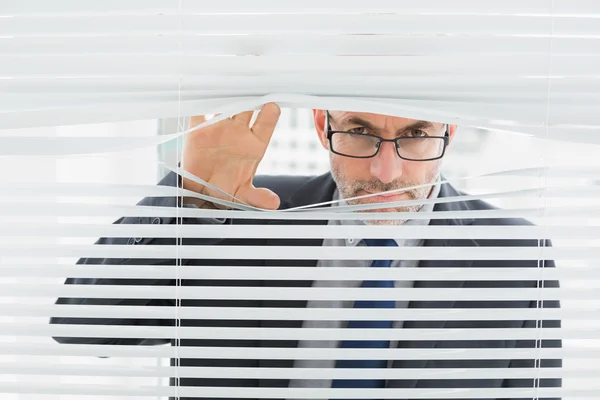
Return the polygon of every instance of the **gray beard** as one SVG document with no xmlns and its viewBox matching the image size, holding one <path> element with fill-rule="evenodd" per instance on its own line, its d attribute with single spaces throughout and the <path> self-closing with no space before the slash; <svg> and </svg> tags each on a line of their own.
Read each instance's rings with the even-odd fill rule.
<svg viewBox="0 0 600 400">
<path fill-rule="evenodd" d="M 357 196 L 357 192 L 361 190 L 378 191 L 389 191 L 422 184 L 415 182 L 405 182 L 397 180 L 389 184 L 383 184 L 377 181 L 346 180 L 338 170 L 332 166 L 331 171 L 332 177 L 337 186 L 340 196 L 348 205 L 367 204 L 357 200 L 345 200 L 347 199 Z M 423 204 L 403 207 L 387 208 L 383 203 L 381 209 L 360 211 L 358 212 L 376 212 L 380 211 L 391 212 L 418 212 L 423 208 Z M 385 219 L 383 220 L 362 220 L 362 222 L 368 225 L 404 225 L 409 219 Z M 431 192 L 431 187 L 422 187 L 424 188 L 412 189 L 408 192 L 410 200 L 427 199 Z M 433 185 L 436 180 L 439 170 L 438 168 L 434 175 L 428 177 L 427 183 L 431 183 Z"/>
</svg>

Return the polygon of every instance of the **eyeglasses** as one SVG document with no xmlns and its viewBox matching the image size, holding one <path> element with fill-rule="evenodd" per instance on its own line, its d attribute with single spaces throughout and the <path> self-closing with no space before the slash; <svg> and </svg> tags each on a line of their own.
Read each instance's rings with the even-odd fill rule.
<svg viewBox="0 0 600 400">
<path fill-rule="evenodd" d="M 397 153 L 400 158 L 411 161 L 429 161 L 439 159 L 443 157 L 449 141 L 449 129 L 447 123 L 444 136 L 424 136 L 420 137 L 404 136 L 398 137 L 394 139 L 385 139 L 379 136 L 374 135 L 344 131 L 335 131 L 331 129 L 329 112 L 327 110 L 326 115 L 327 137 L 329 142 L 331 151 L 336 154 L 353 158 L 370 158 L 377 155 L 383 142 L 393 142 Z"/>
</svg>

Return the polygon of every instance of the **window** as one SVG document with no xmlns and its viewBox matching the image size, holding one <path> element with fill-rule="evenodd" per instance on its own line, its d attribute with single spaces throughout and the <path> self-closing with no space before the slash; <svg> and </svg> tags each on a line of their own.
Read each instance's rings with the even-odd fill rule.
<svg viewBox="0 0 600 400">
<path fill-rule="evenodd" d="M 95 396 L 110 400 L 204 396 L 208 398 L 376 398 L 368 391 L 345 397 L 329 387 L 310 389 L 281 383 L 287 380 L 330 380 L 353 376 L 354 370 L 288 368 L 288 360 L 349 357 L 345 348 L 315 349 L 277 344 L 330 338 L 344 340 L 357 333 L 342 329 L 295 329 L 297 321 L 330 320 L 329 310 L 278 306 L 304 300 L 353 300 L 364 295 L 357 287 L 296 286 L 334 274 L 307 266 L 316 259 L 373 258 L 383 254 L 396 260 L 447 261 L 446 268 L 400 268 L 393 271 L 397 280 L 429 283 L 397 292 L 408 302 L 457 302 L 466 307 L 393 310 L 417 327 L 386 332 L 369 329 L 359 334 L 370 340 L 384 334 L 411 344 L 403 353 L 415 358 L 392 372 L 423 383 L 413 388 L 387 387 L 384 393 L 393 398 L 423 398 L 444 385 L 466 390 L 449 389 L 447 398 L 597 398 L 599 347 L 598 251 L 600 242 L 597 76 L 600 2 L 560 1 L 449 2 L 434 0 L 415 2 L 245 2 L 230 0 L 208 5 L 198 2 L 156 0 L 109 2 L 39 1 L 5 0 L 0 11 L 0 148 L 2 213 L 0 217 L 0 354 L 2 399 L 14 400 L 61 400 Z M 218 216 L 237 219 L 242 211 L 202 210 L 176 206 L 173 187 L 155 184 L 178 165 L 186 115 L 218 113 L 223 119 L 243 110 L 256 109 L 269 100 L 284 105 L 285 112 L 258 171 L 262 175 L 285 175 L 288 181 L 276 181 L 286 193 L 301 186 L 302 178 L 329 171 L 329 155 L 316 138 L 311 109 L 358 110 L 458 124 L 459 130 L 444 161 L 443 175 L 477 205 L 480 198 L 501 209 L 468 210 L 451 218 L 506 218 L 526 218 L 536 226 L 440 226 L 434 224 L 397 231 L 466 241 L 477 235 L 477 246 L 423 246 L 382 249 L 317 245 L 301 246 L 334 234 L 349 240 L 390 230 L 388 226 L 333 226 L 311 223 L 336 218 L 369 218 L 354 206 L 351 217 L 330 209 L 242 212 L 251 224 L 199 224 L 198 219 Z M 344 268 L 345 280 L 365 281 L 384 274 L 378 270 Z M 53 338 L 101 338 L 105 343 L 57 343 Z M 170 365 L 170 360 L 202 359 L 200 369 Z M 109 284 L 64 284 L 67 277 L 95 279 Z M 501 360 L 490 368 L 465 368 L 480 359 Z M 86 304 L 53 304 L 57 297 L 94 300 Z M 220 385 L 189 385 L 191 378 L 219 379 Z M 490 307 L 490 301 L 524 303 L 530 307 Z M 82 257 L 114 260 L 104 264 L 75 264 Z M 471 383 L 479 379 L 503 384 L 475 389 Z M 543 387 L 542 380 L 562 378 L 560 387 Z M 562 361 L 562 368 L 546 367 L 544 360 Z M 222 301 L 245 301 L 242 311 Z M 63 323 L 48 324 L 48 317 L 65 317 Z M 185 346 L 187 340 L 208 340 L 201 345 Z M 198 290 L 190 281 L 203 283 L 201 298 Z M 361 314 L 341 307 L 344 316 Z M 561 308 L 543 306 L 559 299 Z M 180 379 L 180 385 L 169 386 L 169 378 Z M 137 205 L 145 197 L 162 199 Z M 470 340 L 472 348 L 453 346 Z M 112 244 L 95 240 L 117 238 Z M 506 246 L 486 246 L 501 240 Z M 215 303 L 185 303 L 190 299 Z M 128 339 L 115 346 L 113 338 Z M 166 307 L 173 300 L 181 307 Z M 206 242 L 215 238 L 233 241 Z"/>
</svg>

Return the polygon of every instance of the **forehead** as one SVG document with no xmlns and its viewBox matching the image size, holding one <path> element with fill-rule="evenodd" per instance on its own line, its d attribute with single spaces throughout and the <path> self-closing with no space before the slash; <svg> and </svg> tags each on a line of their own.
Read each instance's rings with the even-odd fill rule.
<svg viewBox="0 0 600 400">
<path fill-rule="evenodd" d="M 407 118 L 380 114 L 361 112 L 335 111 L 328 111 L 334 121 L 340 124 L 346 124 L 351 123 L 355 120 L 362 120 L 368 122 L 377 127 L 383 128 L 387 126 L 395 128 L 411 125 L 423 121 Z M 434 122 L 430 122 L 435 125 L 439 123 Z"/>
</svg>

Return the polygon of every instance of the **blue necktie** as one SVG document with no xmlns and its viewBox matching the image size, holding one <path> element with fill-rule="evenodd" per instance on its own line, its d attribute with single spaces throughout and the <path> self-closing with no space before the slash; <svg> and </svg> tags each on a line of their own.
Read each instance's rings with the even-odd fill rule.
<svg viewBox="0 0 600 400">
<path fill-rule="evenodd" d="M 385 380 L 368 379 L 366 380 L 334 380 L 332 383 L 332 388 L 383 388 L 385 385 Z M 336 363 L 336 368 L 387 368 L 387 360 L 338 360 Z M 355 341 L 348 340 L 340 342 L 340 348 L 389 348 L 389 340 Z M 368 329 L 383 328 L 393 328 L 393 321 L 349 321 L 347 327 L 350 328 L 364 328 Z M 391 300 L 377 300 L 375 301 L 355 301 L 354 308 L 395 308 L 395 301 Z M 360 287 L 381 288 L 394 288 L 394 281 L 364 281 Z M 396 241 L 389 239 L 365 239 L 364 242 L 369 246 L 397 246 Z M 389 268 L 391 265 L 391 260 L 376 260 L 372 262 L 371 267 L 378 268 Z"/>
</svg>

